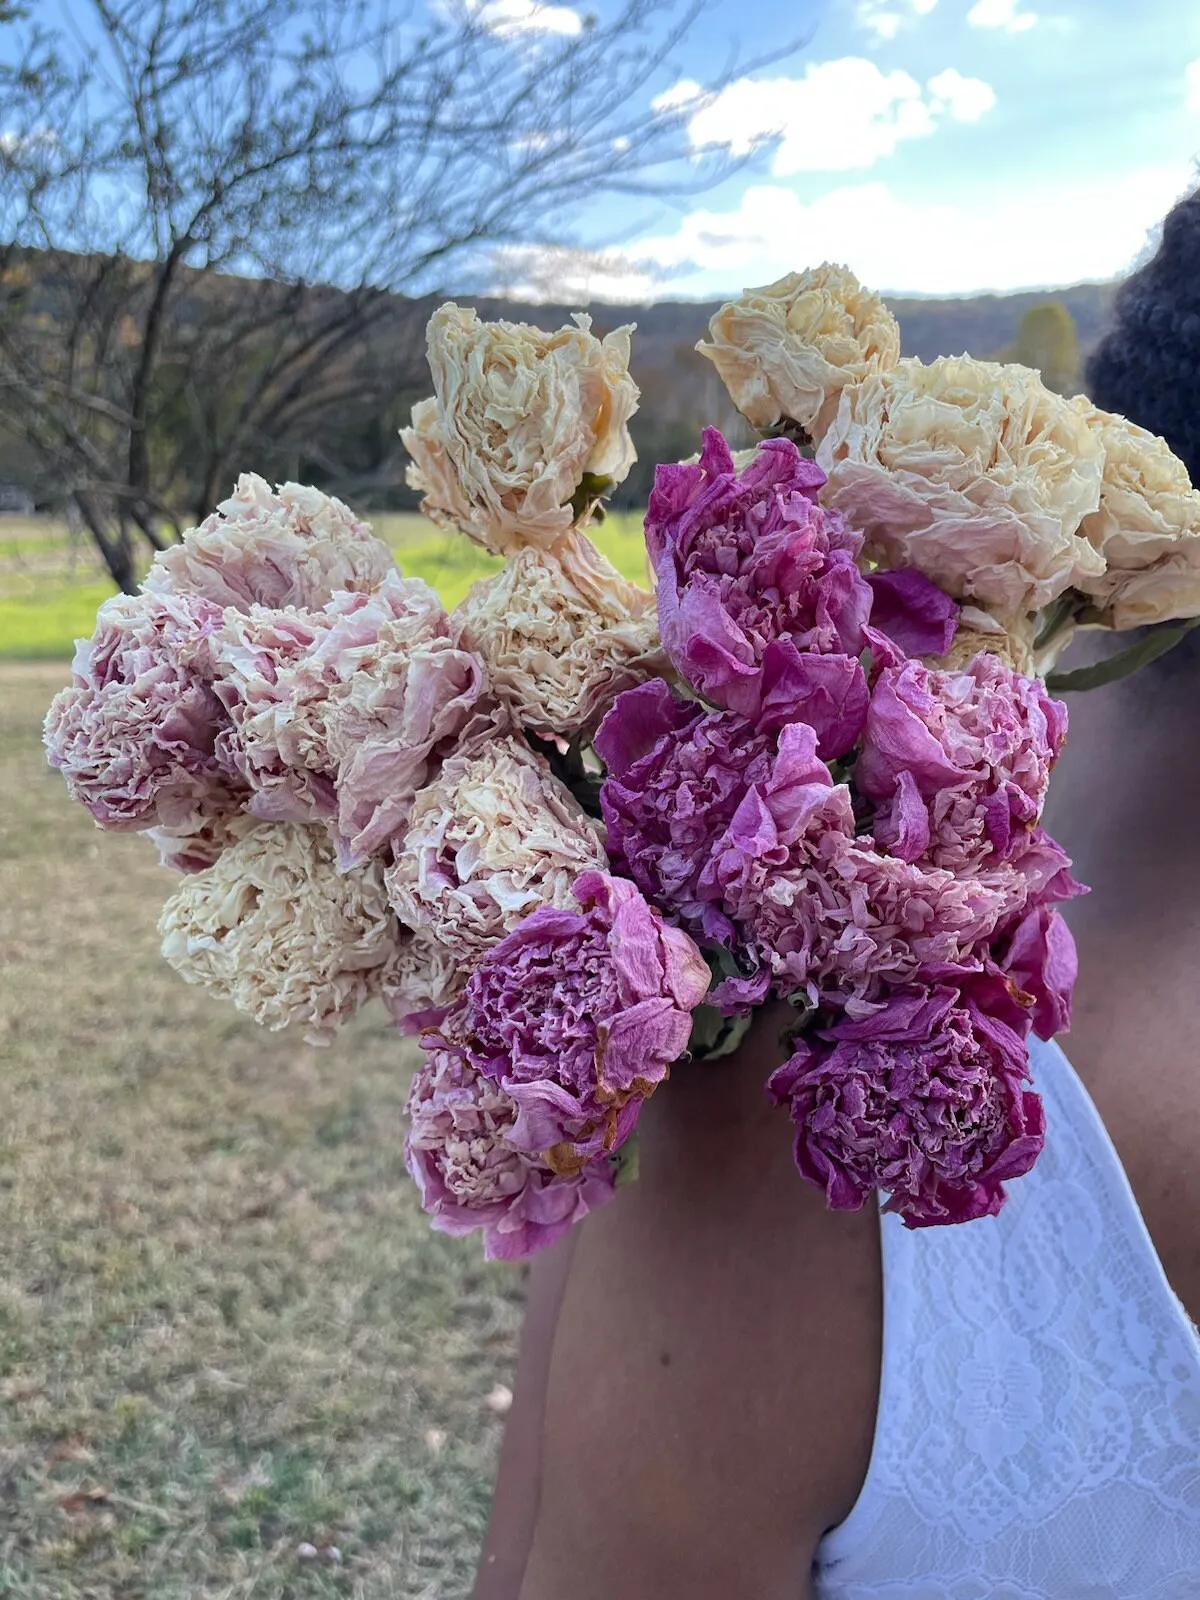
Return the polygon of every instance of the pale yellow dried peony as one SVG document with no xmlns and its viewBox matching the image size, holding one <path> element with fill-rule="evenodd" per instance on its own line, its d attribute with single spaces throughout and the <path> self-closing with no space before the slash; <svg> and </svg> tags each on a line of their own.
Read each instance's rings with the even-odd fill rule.
<svg viewBox="0 0 1200 1600">
<path fill-rule="evenodd" d="M 545 762 L 515 736 L 491 739 L 475 752 L 449 758 L 436 779 L 416 796 L 409 826 L 386 878 L 392 902 L 402 924 L 427 931 L 456 959 L 469 967 L 539 905 L 572 906 L 571 888 L 579 873 L 590 868 L 606 869 L 607 861 L 597 828 Z"/>
<path fill-rule="evenodd" d="M 1138 569 L 1111 568 L 1102 581 L 1090 587 L 1089 597 L 1102 625 L 1118 630 L 1126 630 L 1174 620 L 1184 620 L 1200 616 L 1200 530 L 1180 536 L 1165 553 L 1147 565 Z"/>
<path fill-rule="evenodd" d="M 960 611 L 959 624 L 950 650 L 945 656 L 926 658 L 926 663 L 938 669 L 961 670 L 977 655 L 983 653 L 995 655 L 1009 666 L 1026 675 L 1032 675 L 1035 669 L 1034 635 L 1035 629 L 1034 619 L 1025 613 L 1015 618 L 1001 619 L 981 608 L 967 605 Z"/>
<path fill-rule="evenodd" d="M 1080 531 L 1080 524 L 1099 507 L 1104 461 L 1103 446 L 1075 404 L 1051 392 L 1029 368 L 973 360 L 964 356 L 924 364 L 911 358 L 842 392 L 837 414 L 816 456 L 829 478 L 821 500 L 867 536 L 869 549 L 887 566 L 914 566 L 953 595 L 1007 616 L 1043 608 L 1069 588 L 1079 589 L 1105 572 L 1104 558 Z"/>
<path fill-rule="evenodd" d="M 165 905 L 159 923 L 164 957 L 186 981 L 211 988 L 271 1030 L 299 1022 L 311 1043 L 328 1043 L 337 1025 L 380 990 L 388 963 L 394 959 L 402 934 L 388 901 L 381 864 L 372 862 L 345 872 L 339 872 L 327 830 L 291 823 L 263 823 L 222 851 L 212 866 L 187 878 Z"/>
<path fill-rule="evenodd" d="M 818 441 L 835 415 L 841 389 L 893 365 L 900 359 L 900 330 L 895 318 L 878 295 L 865 289 L 845 266 L 828 264 L 789 275 L 768 286 L 746 290 L 740 298 L 721 307 L 710 321 L 710 343 L 701 342 L 695 348 L 713 362 L 739 410 L 756 428 L 771 429 L 785 418 L 796 422 Z"/>
<path fill-rule="evenodd" d="M 631 327 L 619 328 L 601 340 L 592 335 L 590 317 L 577 313 L 574 323 L 550 334 L 526 324 L 480 321 L 474 310 L 449 303 L 436 310 L 428 326 L 427 349 L 436 395 L 414 407 L 411 426 L 400 434 L 412 458 L 407 481 L 424 494 L 422 509 L 435 521 L 456 526 L 492 552 L 509 554 L 528 544 L 549 547 L 574 524 L 589 517 L 603 479 L 612 485 L 623 480 L 636 457 L 627 425 L 637 406 L 638 390 L 628 371 Z"/>
<path fill-rule="evenodd" d="M 487 665 L 493 689 L 521 727 L 550 742 L 592 730 L 618 694 L 661 672 L 666 664 L 659 643 L 654 594 L 626 580 L 580 532 L 572 531 L 549 552 L 529 547 L 510 559 L 499 573 L 476 583 L 452 616 L 460 643 L 481 655 Z"/>
</svg>

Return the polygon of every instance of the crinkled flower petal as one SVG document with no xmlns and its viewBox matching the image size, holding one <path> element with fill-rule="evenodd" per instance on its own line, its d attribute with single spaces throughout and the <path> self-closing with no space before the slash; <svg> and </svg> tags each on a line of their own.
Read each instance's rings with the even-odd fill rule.
<svg viewBox="0 0 1200 1600">
<path fill-rule="evenodd" d="M 570 740 L 592 729 L 618 694 L 663 670 L 666 663 L 660 649 L 654 595 L 625 580 L 581 533 L 571 531 L 551 551 L 528 547 L 511 557 L 499 573 L 476 584 L 452 616 L 458 641 L 485 661 L 494 691 L 518 725 L 545 741 Z"/>
<path fill-rule="evenodd" d="M 378 992 L 401 935 L 387 898 L 381 867 L 376 862 L 347 872 L 339 872 L 327 830 L 286 823 L 262 824 L 221 852 L 212 866 L 185 879 L 165 905 L 159 924 L 165 958 L 185 980 L 211 988 L 271 1030 L 299 1022 L 311 1043 L 328 1043 L 337 1025 Z"/>
<path fill-rule="evenodd" d="M 427 349 L 436 395 L 413 409 L 412 426 L 400 434 L 412 458 L 407 481 L 424 494 L 422 509 L 434 520 L 457 527 L 491 551 L 511 554 L 527 543 L 549 549 L 573 525 L 587 519 L 596 495 L 587 482 L 620 483 L 636 458 L 627 424 L 637 405 L 638 391 L 628 371 L 631 328 L 619 328 L 600 340 L 590 333 L 590 317 L 577 313 L 573 324 L 550 334 L 526 324 L 480 321 L 474 310 L 449 303 L 436 310 L 428 326 Z"/>
<path fill-rule="evenodd" d="M 275 491 L 256 473 L 240 476 L 234 494 L 198 527 L 186 531 L 182 541 L 157 555 L 143 587 L 152 593 L 200 595 L 220 605 L 247 611 L 253 604 L 318 610 L 340 590 L 370 592 L 396 569 L 390 550 L 345 505 L 314 488 L 286 482 Z"/>
<path fill-rule="evenodd" d="M 741 298 L 723 306 L 710 321 L 710 343 L 699 343 L 697 350 L 714 362 L 736 406 L 755 427 L 767 429 L 788 418 L 819 440 L 834 415 L 841 388 L 894 365 L 900 357 L 900 328 L 880 296 L 864 289 L 848 268 L 827 263 L 801 273 L 793 273 L 768 286 L 745 291 Z"/>
</svg>

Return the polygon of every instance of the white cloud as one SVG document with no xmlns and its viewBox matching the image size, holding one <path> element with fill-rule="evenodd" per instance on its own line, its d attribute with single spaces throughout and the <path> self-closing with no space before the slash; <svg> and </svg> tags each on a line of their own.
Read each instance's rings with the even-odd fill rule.
<svg viewBox="0 0 1200 1600">
<path fill-rule="evenodd" d="M 889 42 L 894 39 L 904 26 L 913 19 L 928 14 L 936 7 L 938 0 L 858 0 L 855 10 L 855 20 L 861 28 L 870 33 L 880 42 Z"/>
<path fill-rule="evenodd" d="M 1191 112 L 1200 112 L 1200 58 L 1188 64 L 1185 70 L 1185 82 L 1186 88 L 1185 109 Z"/>
<path fill-rule="evenodd" d="M 501 37 L 543 33 L 573 36 L 580 34 L 584 26 L 583 16 L 571 7 L 532 0 L 467 0 L 466 11 L 476 22 Z"/>
<path fill-rule="evenodd" d="M 845 57 L 808 66 L 802 78 L 736 79 L 716 94 L 705 96 L 692 80 L 683 80 L 655 102 L 657 110 L 676 110 L 695 100 L 698 106 L 687 122 L 693 148 L 724 146 L 735 155 L 745 155 L 769 140 L 778 139 L 772 167 L 774 175 L 864 169 L 892 153 L 903 140 L 932 134 L 940 118 L 974 122 L 995 104 L 995 94 L 989 85 L 948 68 L 931 79 L 925 90 L 910 74 L 898 68 L 884 73 L 876 63 L 863 57 Z"/>
<path fill-rule="evenodd" d="M 505 246 L 495 252 L 492 259 L 493 282 L 489 291 L 510 299 L 535 302 L 562 301 L 574 305 L 583 305 L 593 300 L 643 303 L 660 298 L 672 274 L 666 269 L 613 251 L 537 246 Z"/>
<path fill-rule="evenodd" d="M 968 12 L 966 19 L 969 25 L 980 28 L 1003 30 L 1012 33 L 1024 32 L 1034 27 L 1039 19 L 1036 13 L 1020 11 L 1020 0 L 979 0 Z"/>
<path fill-rule="evenodd" d="M 1128 268 L 1150 230 L 1191 183 L 1191 167 L 1181 164 L 1084 179 L 1072 185 L 1050 180 L 1003 195 L 963 188 L 950 199 L 910 202 L 876 180 L 843 187 L 806 204 L 787 186 L 768 184 L 749 187 L 735 211 L 693 211 L 674 234 L 641 240 L 631 247 L 643 260 L 627 298 L 644 296 L 657 268 L 672 277 L 671 293 L 712 295 L 771 280 L 792 270 L 827 259 L 846 262 L 871 287 L 906 293 L 961 294 L 989 289 L 1008 290 L 1114 277 Z M 620 274 L 612 273 L 605 292 L 620 293 Z"/>
</svg>

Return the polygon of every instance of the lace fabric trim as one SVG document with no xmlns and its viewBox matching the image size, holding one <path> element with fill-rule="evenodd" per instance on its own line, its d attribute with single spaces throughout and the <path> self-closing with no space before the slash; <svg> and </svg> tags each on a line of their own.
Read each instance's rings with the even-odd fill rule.
<svg viewBox="0 0 1200 1600">
<path fill-rule="evenodd" d="M 848 1518 L 821 1541 L 814 1576 L 817 1600 L 1180 1600 L 1200 1596 L 1200 1337 L 1171 1288 L 1114 1147 L 1088 1094 L 1058 1046 L 1034 1040 L 1033 1073 L 1047 1105 L 1048 1144 L 1032 1174 L 1015 1183 L 1001 1215 L 958 1228 L 906 1230 L 894 1216 L 881 1217 L 884 1293 L 883 1361 L 874 1449 L 864 1487 Z"/>
</svg>

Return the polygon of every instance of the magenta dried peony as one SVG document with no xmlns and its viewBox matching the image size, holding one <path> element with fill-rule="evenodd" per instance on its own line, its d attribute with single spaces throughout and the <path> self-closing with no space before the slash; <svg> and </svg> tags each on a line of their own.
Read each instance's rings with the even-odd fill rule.
<svg viewBox="0 0 1200 1600">
<path fill-rule="evenodd" d="M 490 1259 L 519 1259 L 549 1245 L 586 1214 L 611 1198 L 615 1190 L 615 1166 L 603 1156 L 587 1163 L 575 1174 L 556 1173 L 542 1158 L 517 1149 L 509 1140 L 517 1119 L 517 1107 L 504 1089 L 476 1071 L 463 1051 L 434 1033 L 424 1036 L 425 1058 L 413 1079 L 408 1101 L 411 1126 L 405 1149 L 406 1161 L 435 1229 L 457 1236 L 482 1230 L 485 1256 Z"/>
<path fill-rule="evenodd" d="M 1051 771 L 1066 738 L 1067 708 L 1049 696 L 1041 682 L 1016 672 L 994 655 L 980 654 L 958 671 L 931 670 L 915 660 L 884 668 L 874 683 L 861 749 L 853 772 L 856 789 L 877 805 L 872 828 L 877 839 L 905 861 L 923 860 L 961 873 L 988 859 L 1009 860 L 1020 851 L 1040 819 Z"/>
<path fill-rule="evenodd" d="M 816 755 L 814 732 L 800 723 L 783 729 L 770 778 L 749 791 L 728 827 L 715 841 L 700 886 L 713 898 L 727 922 L 726 939 L 744 976 L 727 979 L 714 994 L 715 1003 L 739 1007 L 760 1002 L 769 992 L 802 995 L 807 1003 L 839 1005 L 851 1016 L 865 1016 L 879 1008 L 888 989 L 914 983 L 923 972 L 970 962 L 1005 918 L 1025 904 L 1026 887 L 1015 871 L 991 881 L 912 864 L 881 853 L 869 835 L 855 837 L 850 790 L 835 784 Z"/>
<path fill-rule="evenodd" d="M 1020 1013 L 1005 1002 L 1002 983 L 980 979 L 978 991 L 945 987 L 894 993 L 878 1013 L 860 1022 L 845 1021 L 801 1042 L 792 1057 L 770 1077 L 767 1091 L 777 1104 L 788 1106 L 796 1129 L 795 1158 L 802 1176 L 823 1190 L 832 1209 L 859 1209 L 876 1189 L 890 1193 L 884 1210 L 899 1213 L 908 1227 L 963 1222 L 998 1212 L 1006 1199 L 1004 1183 L 1029 1171 L 1044 1144 L 1044 1110 L 1030 1083 L 1028 1056 L 1022 1036 L 1004 1015 L 1020 1026 Z"/>
<path fill-rule="evenodd" d="M 509 1139 L 526 1152 L 542 1152 L 557 1169 L 574 1172 L 586 1158 L 617 1149 L 632 1129 L 641 1105 L 688 1047 L 692 1012 L 707 994 L 709 968 L 688 934 L 667 924 L 629 881 L 591 870 L 575 880 L 573 894 L 578 908 L 542 907 L 527 917 L 484 958 L 467 982 L 463 1004 L 444 1024 L 444 1034 L 461 1042 L 472 1064 L 510 1094 L 520 1113 Z"/>
<path fill-rule="evenodd" d="M 610 857 L 648 896 L 694 932 L 705 932 L 711 906 L 698 884 L 714 842 L 737 811 L 749 787 L 770 777 L 777 743 L 772 735 L 756 732 L 743 718 L 732 712 L 707 712 L 698 702 L 682 700 L 660 679 L 621 693 L 599 728 L 594 745 L 609 770 L 600 794 Z"/>
<path fill-rule="evenodd" d="M 234 493 L 197 527 L 186 531 L 182 541 L 157 555 L 143 587 L 156 593 L 204 596 L 220 605 L 247 611 L 252 604 L 318 610 L 339 591 L 372 591 L 396 568 L 389 548 L 341 502 L 314 488 L 287 482 L 274 492 L 266 481 L 252 472 L 239 477 Z"/>
<path fill-rule="evenodd" d="M 707 428 L 699 462 L 658 467 L 646 519 L 646 541 L 657 582 L 660 629 L 664 646 L 681 674 L 712 703 L 767 727 L 802 718 L 818 729 L 823 755 L 841 755 L 856 740 L 867 705 L 866 683 L 858 659 L 872 595 L 855 562 L 863 541 L 836 516 L 827 516 L 815 502 L 824 474 L 787 439 L 766 440 L 740 474 L 721 432 Z"/>
<path fill-rule="evenodd" d="M 954 643 L 961 608 L 959 604 L 923 574 L 912 567 L 869 573 L 866 580 L 872 592 L 870 621 L 873 628 L 886 636 L 906 654 L 912 656 L 944 656 Z"/>
<path fill-rule="evenodd" d="M 226 715 L 211 686 L 213 636 L 224 618 L 219 607 L 195 597 L 146 595 L 113 597 L 100 607 L 93 637 L 77 644 L 72 683 L 55 697 L 45 719 L 44 735 L 49 763 L 62 772 L 72 797 L 84 804 L 102 827 L 114 830 L 199 827 L 207 818 L 228 811 L 234 802 L 233 788 L 214 751 Z"/>
</svg>

